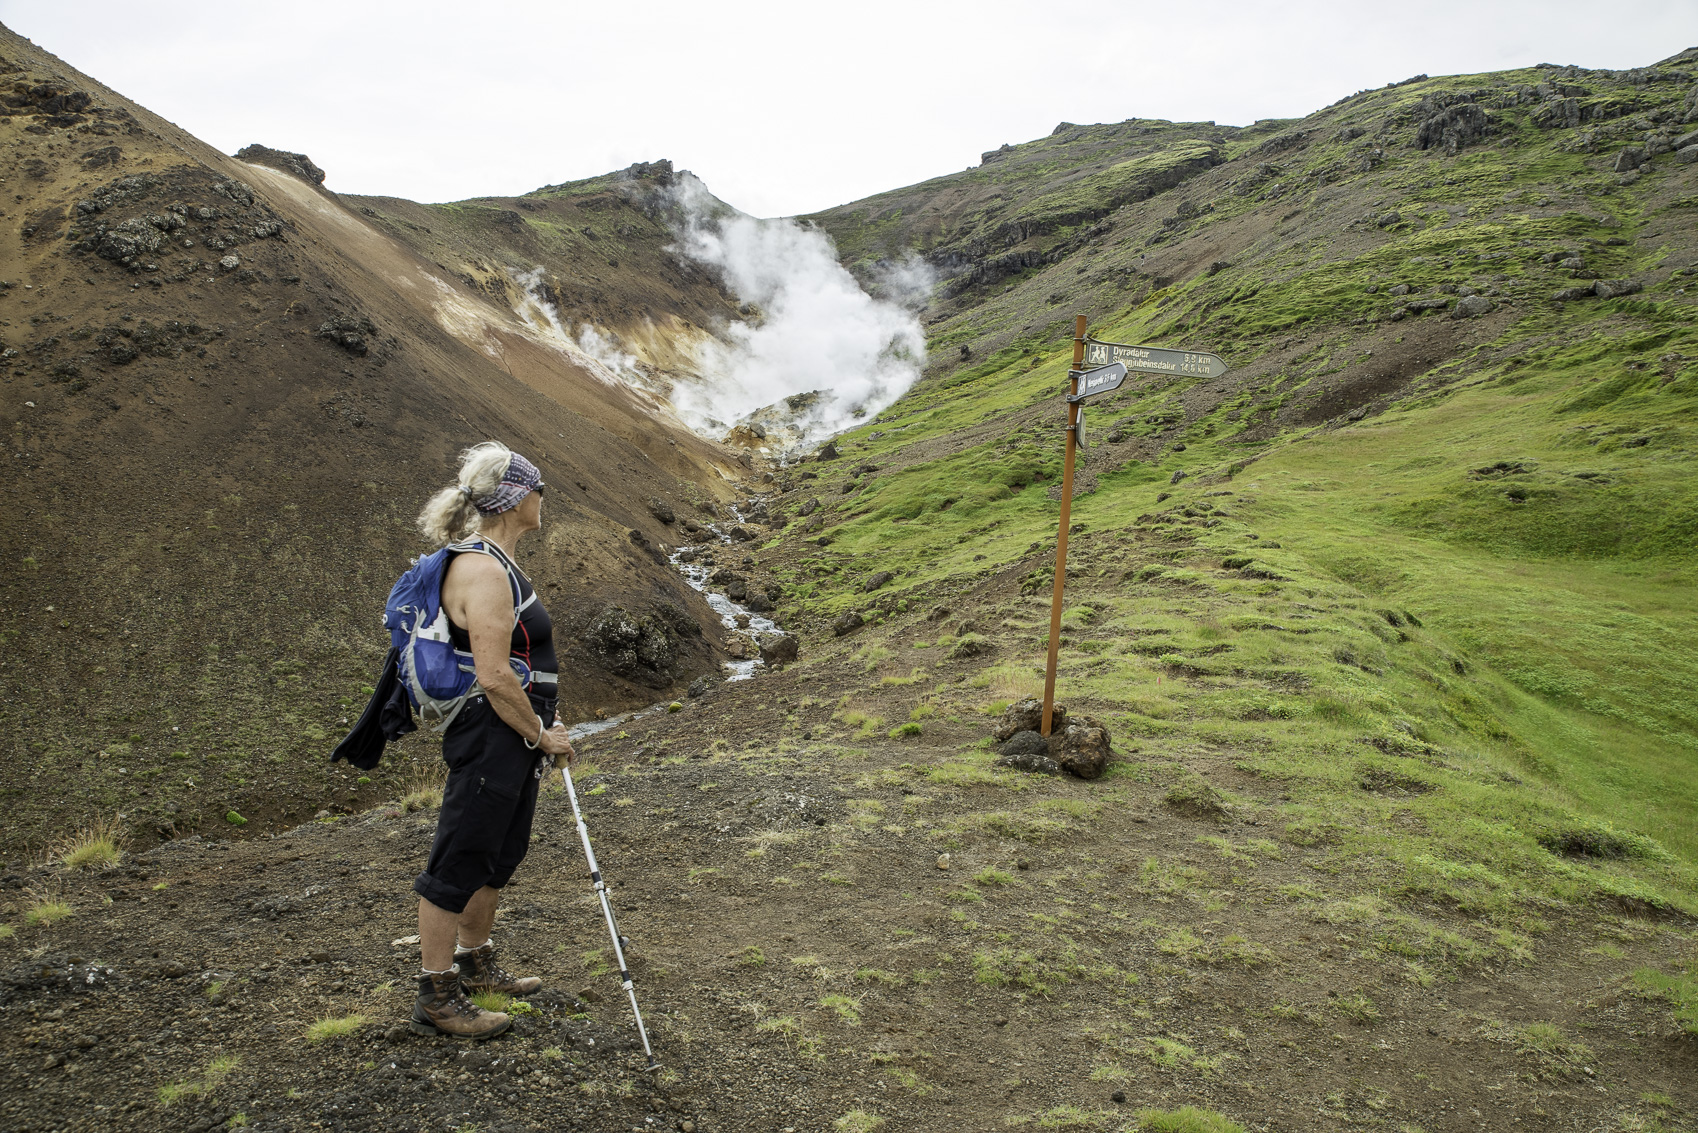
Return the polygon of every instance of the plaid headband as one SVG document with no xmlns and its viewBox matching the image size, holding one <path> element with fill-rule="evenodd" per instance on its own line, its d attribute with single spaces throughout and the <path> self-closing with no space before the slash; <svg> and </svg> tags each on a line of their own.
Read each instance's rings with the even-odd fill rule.
<svg viewBox="0 0 1698 1133">
<path fill-rule="evenodd" d="M 515 452 L 510 454 L 510 461 L 501 481 L 489 495 L 473 500 L 479 513 L 489 515 L 504 512 L 518 505 L 524 497 L 543 485 L 539 470 L 525 458 Z"/>
</svg>

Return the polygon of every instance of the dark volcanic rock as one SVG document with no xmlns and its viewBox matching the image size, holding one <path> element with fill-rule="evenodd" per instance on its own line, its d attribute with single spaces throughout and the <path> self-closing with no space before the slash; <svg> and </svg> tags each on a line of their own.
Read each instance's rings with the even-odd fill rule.
<svg viewBox="0 0 1698 1133">
<path fill-rule="evenodd" d="M 1048 756 L 1050 747 L 1049 740 L 1034 730 L 1022 730 L 1015 733 L 998 747 L 998 754 L 1005 757 L 1012 756 L 1038 754 Z"/>
<path fill-rule="evenodd" d="M 1003 712 L 993 730 L 993 738 L 999 743 L 1006 742 L 1018 732 L 1027 731 L 1037 734 L 1041 732 L 1043 701 L 1036 698 L 1027 698 L 1009 705 Z M 1052 709 L 1052 734 L 1064 729 L 1067 719 L 1067 712 L 1064 706 L 1058 703 Z"/>
<path fill-rule="evenodd" d="M 304 154 L 281 151 L 256 143 L 248 145 L 234 155 L 238 159 L 254 164 L 263 165 L 289 173 L 313 185 L 322 185 L 327 174 Z"/>
<path fill-rule="evenodd" d="M 651 688 L 665 688 L 673 683 L 671 668 L 676 659 L 676 645 L 674 632 L 667 619 L 658 613 L 637 617 L 619 605 L 609 607 L 593 620 L 583 635 L 584 643 L 607 671 Z"/>
<path fill-rule="evenodd" d="M 649 512 L 655 519 L 664 524 L 671 524 L 675 522 L 676 516 L 673 508 L 665 501 L 657 497 L 651 497 L 647 504 Z"/>
<path fill-rule="evenodd" d="M 835 636 L 842 636 L 859 628 L 865 623 L 861 613 L 851 610 L 841 614 L 833 621 L 832 626 Z"/>
<path fill-rule="evenodd" d="M 1490 298 L 1480 295 L 1471 295 L 1459 300 L 1456 307 L 1452 312 L 1452 318 L 1457 319 L 1476 317 L 1489 313 L 1493 310 L 1495 305 Z"/>
<path fill-rule="evenodd" d="M 777 668 L 797 661 L 799 649 L 797 639 L 792 635 L 776 633 L 764 636 L 759 643 L 761 660 L 768 666 Z"/>
<path fill-rule="evenodd" d="M 878 571 L 868 579 L 863 588 L 865 592 L 872 592 L 878 590 L 890 582 L 895 577 L 892 571 Z"/>
<path fill-rule="evenodd" d="M 1052 730 L 1052 755 L 1062 769 L 1081 778 L 1093 779 L 1101 777 L 1111 753 L 1111 743 L 1108 731 L 1100 721 L 1090 717 L 1081 717 L 1067 725 L 1065 729 Z"/>
<path fill-rule="evenodd" d="M 1473 102 L 1464 102 L 1444 109 L 1422 120 L 1418 126 L 1416 144 L 1421 149 L 1439 148 L 1452 155 L 1465 146 L 1486 137 L 1490 132 L 1490 119 L 1484 110 Z"/>
<path fill-rule="evenodd" d="M 1042 751 L 1022 751 L 999 756 L 996 762 L 997 766 L 1033 773 L 1057 775 L 1062 774 L 1062 768 L 1057 762 Z"/>
<path fill-rule="evenodd" d="M 351 354 L 361 357 L 370 351 L 369 339 L 376 334 L 376 327 L 368 317 L 340 316 L 321 324 L 317 331 L 317 337 L 329 339 Z"/>
</svg>

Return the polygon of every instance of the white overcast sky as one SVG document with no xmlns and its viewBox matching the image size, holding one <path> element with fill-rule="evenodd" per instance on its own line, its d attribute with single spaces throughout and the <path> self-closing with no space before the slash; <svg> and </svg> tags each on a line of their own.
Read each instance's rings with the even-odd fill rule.
<svg viewBox="0 0 1698 1133">
<path fill-rule="evenodd" d="M 1357 90 L 1420 74 L 1472 73 L 1550 62 L 1612 68 L 1647 65 L 1698 43 L 1698 0 L 1478 0 L 1465 4 L 1251 0 L 1033 2 L 1029 0 L 856 0 L 850 3 L 487 1 L 477 3 L 188 0 L 162 5 L 125 0 L 0 0 L 0 21 L 63 59 L 227 152 L 254 141 L 311 155 L 336 190 L 436 201 L 521 192 L 662 157 L 699 174 L 717 195 L 758 216 L 812 211 L 977 164 L 980 151 L 1043 136 L 1060 121 L 1093 122 L 1149 117 L 1245 124 L 1261 117 L 1298 117 Z"/>
</svg>

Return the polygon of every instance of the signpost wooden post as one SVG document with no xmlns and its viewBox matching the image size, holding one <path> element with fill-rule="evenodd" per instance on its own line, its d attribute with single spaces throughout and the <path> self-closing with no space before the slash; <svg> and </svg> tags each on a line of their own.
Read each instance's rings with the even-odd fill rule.
<svg viewBox="0 0 1698 1133">
<path fill-rule="evenodd" d="M 1083 404 L 1074 400 L 1078 393 L 1080 369 L 1085 353 L 1086 315 L 1076 315 L 1075 337 L 1067 404 L 1068 418 L 1059 527 L 1052 598 L 1041 734 L 1047 737 L 1051 732 L 1062 604 L 1078 424 L 1083 414 Z"/>
<path fill-rule="evenodd" d="M 1061 503 L 1055 565 L 1041 729 L 1042 736 L 1051 734 L 1073 482 L 1076 449 L 1083 447 L 1084 403 L 1087 398 L 1116 391 L 1130 372 L 1216 377 L 1229 369 L 1216 354 L 1107 342 L 1086 337 L 1086 316 L 1078 315 L 1076 319 L 1073 361 L 1069 372 L 1068 411 Z M 1090 370 L 1080 368 L 1088 362 Z"/>
</svg>

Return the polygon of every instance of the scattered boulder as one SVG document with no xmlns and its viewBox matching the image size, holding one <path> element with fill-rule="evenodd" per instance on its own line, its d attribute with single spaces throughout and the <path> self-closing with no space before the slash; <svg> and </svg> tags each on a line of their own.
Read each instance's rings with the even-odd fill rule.
<svg viewBox="0 0 1698 1133">
<path fill-rule="evenodd" d="M 722 439 L 721 443 L 749 448 L 758 448 L 765 444 L 766 440 L 765 430 L 758 425 L 741 424 L 732 428 Z"/>
<path fill-rule="evenodd" d="M 718 681 L 715 677 L 705 674 L 694 679 L 688 687 L 687 693 L 690 698 L 698 698 L 709 692 Z"/>
<path fill-rule="evenodd" d="M 817 497 L 811 497 L 800 506 L 799 513 L 804 518 L 811 516 L 820 507 L 820 502 Z"/>
<path fill-rule="evenodd" d="M 1698 144 L 1692 144 L 1680 148 L 1675 151 L 1675 156 L 1677 160 L 1683 163 L 1691 163 L 1698 162 Z"/>
<path fill-rule="evenodd" d="M 769 667 L 780 668 L 797 660 L 799 653 L 798 639 L 790 634 L 774 633 L 762 637 L 759 642 L 761 660 Z"/>
<path fill-rule="evenodd" d="M 1170 479 L 1170 484 L 1177 484 L 1182 480 L 1187 478 L 1189 474 L 1183 470 L 1176 470 L 1172 475 Z"/>
<path fill-rule="evenodd" d="M 869 592 L 877 591 L 887 584 L 895 577 L 892 571 L 879 571 L 871 576 L 864 585 L 863 590 Z"/>
<path fill-rule="evenodd" d="M 1637 170 L 1646 160 L 1645 150 L 1636 146 L 1627 146 L 1620 151 L 1613 165 L 1613 171 L 1617 173 L 1624 173 Z"/>
<path fill-rule="evenodd" d="M 833 632 L 837 636 L 843 636 L 864 625 L 864 620 L 860 612 L 849 610 L 839 615 L 832 623 Z"/>
<path fill-rule="evenodd" d="M 657 546 L 640 530 L 633 528 L 628 531 L 627 535 L 628 539 L 633 545 L 646 554 L 658 565 L 665 566 L 669 564 L 664 552 Z"/>
<path fill-rule="evenodd" d="M 1642 290 L 1642 285 L 1637 281 L 1622 279 L 1615 280 L 1599 280 L 1594 282 L 1592 286 L 1593 294 L 1599 298 L 1608 299 L 1636 293 Z"/>
<path fill-rule="evenodd" d="M 1027 698 L 1009 705 L 998 719 L 992 734 L 997 743 L 1005 743 L 1018 732 L 1026 731 L 1041 733 L 1043 706 L 1042 699 Z M 1052 707 L 1052 733 L 1060 731 L 1066 726 L 1067 714 L 1065 707 L 1058 703 Z"/>
<path fill-rule="evenodd" d="M 677 610 L 670 618 L 663 609 L 641 616 L 634 615 L 621 606 L 615 605 L 607 608 L 589 624 L 582 638 L 591 655 L 597 659 L 607 671 L 650 688 L 661 689 L 673 684 L 672 668 L 677 656 L 677 629 L 671 623 L 687 617 Z"/>
<path fill-rule="evenodd" d="M 1496 306 L 1491 299 L 1482 295 L 1470 295 L 1459 300 L 1451 315 L 1452 319 L 1461 319 L 1477 317 L 1490 313 Z"/>
<path fill-rule="evenodd" d="M 759 536 L 755 529 L 741 524 L 733 526 L 728 533 L 731 538 L 740 542 L 750 542 L 756 540 Z"/>
<path fill-rule="evenodd" d="M 377 329 L 370 319 L 362 316 L 340 316 L 320 324 L 315 336 L 330 340 L 350 354 L 361 357 L 369 352 L 369 339 L 377 333 Z M 235 256 L 226 256 L 220 265 L 232 268 L 239 262 Z"/>
<path fill-rule="evenodd" d="M 1411 289 L 1408 284 L 1399 283 L 1387 289 L 1387 294 L 1393 296 L 1401 297 L 1409 294 Z"/>
<path fill-rule="evenodd" d="M 1036 739 L 1036 745 L 1024 745 L 1013 750 L 1004 751 L 995 762 L 997 766 L 1032 773 L 1058 775 L 1062 773 L 1062 767 L 1048 755 L 1048 741 L 1034 732 L 1019 733 L 1003 748 L 1015 748 L 1015 742 L 1026 735 Z"/>
<path fill-rule="evenodd" d="M 1048 757 L 1050 744 L 1048 739 L 1035 730 L 1023 730 L 1016 732 L 998 747 L 998 754 L 1004 757 L 1037 754 Z"/>
<path fill-rule="evenodd" d="M 1051 755 L 1064 771 L 1084 779 L 1095 779 L 1102 775 L 1111 754 L 1111 740 L 1107 727 L 1093 717 L 1081 717 L 1074 721 L 1070 721 L 1064 729 L 1052 729 Z"/>
<path fill-rule="evenodd" d="M 647 502 L 647 506 L 651 515 L 661 523 L 670 525 L 676 521 L 676 515 L 673 508 L 665 501 L 657 497 L 651 497 Z"/>
<path fill-rule="evenodd" d="M 1593 297 L 1595 293 L 1593 286 L 1562 288 L 1552 294 L 1553 300 L 1561 302 L 1570 301 Z"/>
<path fill-rule="evenodd" d="M 821 447 L 815 455 L 815 460 L 821 462 L 837 459 L 842 455 L 834 442 L 828 442 Z"/>
</svg>

